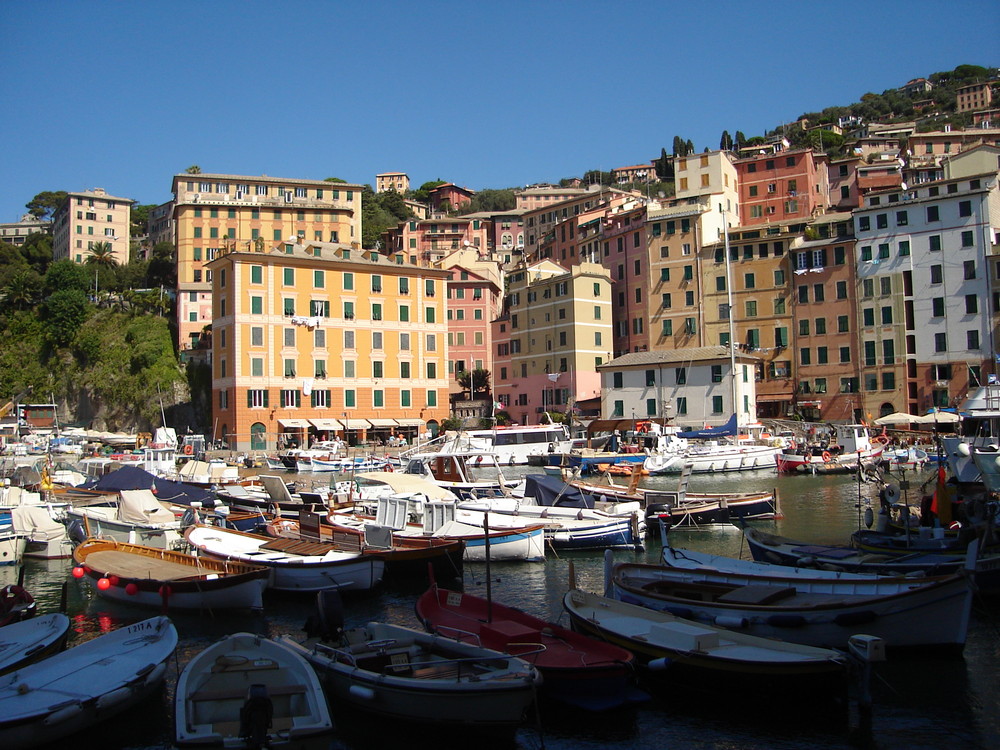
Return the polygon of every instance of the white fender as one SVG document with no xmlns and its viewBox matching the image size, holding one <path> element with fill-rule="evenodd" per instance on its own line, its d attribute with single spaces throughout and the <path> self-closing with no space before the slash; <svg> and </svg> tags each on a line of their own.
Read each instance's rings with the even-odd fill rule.
<svg viewBox="0 0 1000 750">
<path fill-rule="evenodd" d="M 46 716 L 42 723 L 43 725 L 50 726 L 57 725 L 68 721 L 74 718 L 81 713 L 83 709 L 80 703 L 74 703 L 65 707 Z"/>
<path fill-rule="evenodd" d="M 123 702 L 132 696 L 133 692 L 132 688 L 126 687 L 122 687 L 101 696 L 96 702 L 96 708 L 100 711 L 113 707 Z"/>
</svg>

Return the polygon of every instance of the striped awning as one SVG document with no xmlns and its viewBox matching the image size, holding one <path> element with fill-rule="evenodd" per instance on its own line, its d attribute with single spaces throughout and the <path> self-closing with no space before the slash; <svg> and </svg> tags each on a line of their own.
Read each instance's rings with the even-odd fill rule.
<svg viewBox="0 0 1000 750">
<path fill-rule="evenodd" d="M 418 418 L 404 418 L 396 420 L 399 426 L 408 426 L 419 427 L 425 425 L 425 420 Z"/>
<path fill-rule="evenodd" d="M 398 424 L 397 420 L 389 418 L 370 418 L 367 420 L 373 428 L 389 428 L 397 426 Z"/>
<path fill-rule="evenodd" d="M 343 419 L 341 422 L 344 428 L 350 430 L 360 430 L 369 428 L 369 421 L 365 419 Z"/>
</svg>

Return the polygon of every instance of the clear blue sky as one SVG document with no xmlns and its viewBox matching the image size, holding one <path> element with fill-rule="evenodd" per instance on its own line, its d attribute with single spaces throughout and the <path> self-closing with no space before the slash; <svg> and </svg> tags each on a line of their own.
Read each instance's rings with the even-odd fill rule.
<svg viewBox="0 0 1000 750">
<path fill-rule="evenodd" d="M 146 204 L 168 201 L 172 175 L 196 163 L 206 172 L 345 180 L 373 184 L 376 172 L 405 171 L 414 185 L 439 178 L 475 189 L 512 187 L 649 161 L 680 135 L 700 149 L 718 147 L 722 130 L 756 135 L 807 112 L 850 102 L 963 63 L 997 66 L 1000 13 L 996 0 L 845 2 L 560 2 L 366 2 L 183 0 L 148 2 L 0 0 L 0 104 L 0 170 L 0 221 L 17 220 L 29 199 L 42 190 L 80 190 L 97 186 Z"/>
</svg>

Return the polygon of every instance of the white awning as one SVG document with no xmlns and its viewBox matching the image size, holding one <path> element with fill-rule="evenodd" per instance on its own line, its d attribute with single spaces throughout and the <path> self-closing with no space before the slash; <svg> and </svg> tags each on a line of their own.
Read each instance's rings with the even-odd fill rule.
<svg viewBox="0 0 1000 750">
<path fill-rule="evenodd" d="M 288 428 L 297 428 L 306 429 L 310 426 L 310 422 L 308 420 L 295 418 L 283 418 L 277 420 L 280 426 Z"/>
<path fill-rule="evenodd" d="M 368 429 L 370 425 L 367 419 L 344 419 L 342 422 L 345 429 L 352 430 L 357 430 Z"/>
<path fill-rule="evenodd" d="M 425 421 L 423 419 L 415 418 L 405 418 L 396 420 L 399 426 L 415 426 L 419 427 L 425 425 Z"/>
<path fill-rule="evenodd" d="M 389 418 L 380 418 L 378 419 L 369 419 L 367 420 L 373 428 L 388 428 L 397 426 L 398 424 L 397 420 Z"/>
<path fill-rule="evenodd" d="M 335 419 L 312 419 L 308 421 L 317 429 L 326 431 L 343 429 L 341 422 Z"/>
</svg>

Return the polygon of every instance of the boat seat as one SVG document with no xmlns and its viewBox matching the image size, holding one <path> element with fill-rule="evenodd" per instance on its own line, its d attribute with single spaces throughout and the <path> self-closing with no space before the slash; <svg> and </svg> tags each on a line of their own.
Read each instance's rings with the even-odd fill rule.
<svg viewBox="0 0 1000 750">
<path fill-rule="evenodd" d="M 752 584 L 736 588 L 717 597 L 716 601 L 722 603 L 756 605 L 763 605 L 772 604 L 795 595 L 797 590 L 793 587 L 779 587 L 756 584 Z"/>
<path fill-rule="evenodd" d="M 483 624 L 480 630 L 484 643 L 495 649 L 504 650 L 511 644 L 537 644 L 542 641 L 538 630 L 510 621 L 497 621 L 487 624 Z"/>
<path fill-rule="evenodd" d="M 248 686 L 241 686 L 240 688 L 225 690 L 200 690 L 190 695 L 190 701 L 197 701 L 246 700 L 248 692 Z M 303 694 L 307 692 L 307 686 L 303 684 L 291 684 L 287 685 L 268 686 L 268 696 L 277 696 Z"/>
<path fill-rule="evenodd" d="M 279 551 L 292 555 L 309 556 L 321 556 L 331 551 L 338 551 L 337 547 L 332 544 L 320 542 L 304 541 L 300 539 L 284 538 L 278 538 L 260 545 L 260 549 Z"/>
</svg>

